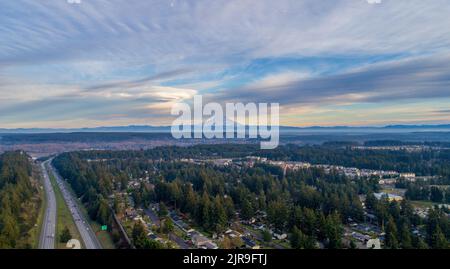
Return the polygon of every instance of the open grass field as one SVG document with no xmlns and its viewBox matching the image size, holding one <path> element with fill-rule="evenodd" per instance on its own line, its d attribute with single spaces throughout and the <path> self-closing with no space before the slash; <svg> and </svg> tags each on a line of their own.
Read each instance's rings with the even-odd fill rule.
<svg viewBox="0 0 450 269">
<path fill-rule="evenodd" d="M 430 208 L 436 205 L 438 205 L 438 204 L 433 202 L 427 201 L 411 201 L 411 204 L 416 207 L 421 208 Z"/>
</svg>

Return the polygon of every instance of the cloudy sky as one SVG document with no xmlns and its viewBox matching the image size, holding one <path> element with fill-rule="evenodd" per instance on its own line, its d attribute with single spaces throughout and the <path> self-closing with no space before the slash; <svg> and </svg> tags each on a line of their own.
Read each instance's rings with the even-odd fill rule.
<svg viewBox="0 0 450 269">
<path fill-rule="evenodd" d="M 189 101 L 196 93 L 216 102 L 280 102 L 280 120 L 283 125 L 305 126 L 415 124 L 450 123 L 450 2 L 446 0 L 383 0 L 378 4 L 370 4 L 370 0 L 192 0 L 83 0 L 77 5 L 68 0 L 9 0 L 0 2 L 0 128 L 33 127 L 83 127 L 139 124 L 162 125 L 171 123 L 170 109 L 176 102 Z"/>
</svg>

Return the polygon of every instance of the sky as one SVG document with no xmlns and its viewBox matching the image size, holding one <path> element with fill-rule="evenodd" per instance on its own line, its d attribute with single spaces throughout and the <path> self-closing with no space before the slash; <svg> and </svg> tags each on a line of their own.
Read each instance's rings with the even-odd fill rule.
<svg viewBox="0 0 450 269">
<path fill-rule="evenodd" d="M 221 103 L 234 102 L 276 102 L 280 104 L 280 124 L 294 126 L 378 126 L 394 124 L 450 124 L 450 2 L 446 0 L 425 1 L 421 0 L 213 0 L 81 0 L 77 3 L 72 0 L 15 0 L 0 2 L 0 128 L 64 128 L 129 125 L 170 125 L 174 117 L 170 115 L 171 106 L 179 102 L 188 102 L 196 95 L 202 95 L 207 100 Z"/>
</svg>

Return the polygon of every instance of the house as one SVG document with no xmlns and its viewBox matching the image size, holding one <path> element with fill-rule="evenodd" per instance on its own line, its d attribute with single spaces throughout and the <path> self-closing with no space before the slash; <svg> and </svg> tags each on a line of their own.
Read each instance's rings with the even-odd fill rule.
<svg viewBox="0 0 450 269">
<path fill-rule="evenodd" d="M 142 217 L 143 216 L 138 215 L 132 219 L 137 222 L 141 222 L 142 224 L 147 225 L 147 224 Z"/>
<path fill-rule="evenodd" d="M 216 160 L 212 160 L 213 164 L 219 166 L 228 166 L 232 164 L 232 159 L 214 159 Z"/>
<path fill-rule="evenodd" d="M 261 247 L 254 242 L 254 241 L 247 237 L 242 237 L 242 241 L 244 242 L 244 246 L 243 247 L 250 249 L 258 249 Z"/>
<path fill-rule="evenodd" d="M 154 234 L 154 233 L 151 232 L 147 234 L 148 238 L 155 241 L 162 243 L 164 243 L 164 239 L 161 238 Z"/>
<path fill-rule="evenodd" d="M 241 233 L 238 232 L 234 230 L 229 229 L 224 233 L 231 238 L 235 238 L 243 236 L 241 234 Z"/>
<path fill-rule="evenodd" d="M 195 247 L 196 246 L 197 248 L 206 249 L 216 249 L 219 247 L 209 239 L 206 237 L 197 232 L 194 232 L 191 236 L 191 240 Z"/>
<path fill-rule="evenodd" d="M 387 198 L 388 200 L 392 202 L 393 201 L 402 201 L 403 199 L 404 198 L 398 195 L 390 194 L 382 192 L 380 193 L 374 193 L 374 196 L 379 200 L 384 199 L 382 198 Z"/>
<path fill-rule="evenodd" d="M 255 228 L 258 230 L 262 230 L 260 231 L 265 230 L 265 224 L 260 224 L 262 225 L 257 225 Z"/>
<path fill-rule="evenodd" d="M 256 221 L 256 219 L 257 218 L 253 217 L 248 220 L 243 220 L 242 223 L 250 225 L 255 223 Z"/>
<path fill-rule="evenodd" d="M 352 237 L 357 240 L 361 242 L 367 242 L 371 239 L 368 235 L 357 232 L 352 232 Z"/>
<path fill-rule="evenodd" d="M 218 249 L 218 246 L 214 243 L 210 241 L 208 243 L 207 241 L 204 245 L 203 244 L 201 248 L 206 249 Z"/>
<path fill-rule="evenodd" d="M 415 173 L 400 173 L 399 177 L 402 178 L 406 179 L 410 181 L 415 181 L 415 177 L 416 177 Z"/>
<path fill-rule="evenodd" d="M 390 178 L 386 178 L 388 179 L 383 179 L 379 180 L 379 184 L 382 185 L 392 185 L 396 183 L 396 179 Z"/>
<path fill-rule="evenodd" d="M 282 234 L 274 233 L 273 235 L 276 239 L 281 240 L 283 240 L 287 238 L 287 234 L 283 233 Z"/>
<path fill-rule="evenodd" d="M 377 223 L 377 218 L 374 214 L 366 213 L 365 214 L 365 221 L 367 221 L 369 223 Z"/>
<path fill-rule="evenodd" d="M 178 216 L 176 212 L 173 211 L 169 213 L 169 215 L 172 219 L 175 225 L 181 229 L 183 231 L 187 233 L 191 230 L 190 229 L 188 225 Z"/>
<path fill-rule="evenodd" d="M 132 219 L 136 217 L 137 215 L 135 209 L 131 207 L 130 207 L 126 209 L 125 210 L 125 215 L 130 218 Z"/>
<path fill-rule="evenodd" d="M 191 236 L 192 243 L 196 246 L 199 247 L 207 242 L 211 241 L 206 237 L 197 232 Z"/>
</svg>

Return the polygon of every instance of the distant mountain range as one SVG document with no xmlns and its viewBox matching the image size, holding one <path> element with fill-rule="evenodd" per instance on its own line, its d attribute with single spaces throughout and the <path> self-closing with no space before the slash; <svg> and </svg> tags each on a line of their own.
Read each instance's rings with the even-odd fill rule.
<svg viewBox="0 0 450 269">
<path fill-rule="evenodd" d="M 440 131 L 450 132 L 450 124 L 443 124 L 439 125 L 390 125 L 379 127 L 375 127 L 367 126 L 363 127 L 341 126 L 324 127 L 322 126 L 301 127 L 287 126 L 280 126 L 280 131 L 285 133 L 306 132 L 386 132 L 407 132 Z M 61 133 L 84 132 L 131 132 L 154 133 L 163 133 L 170 132 L 171 128 L 170 126 L 161 126 L 139 125 L 131 125 L 129 126 L 94 127 L 92 128 L 22 128 L 12 129 L 0 128 L 0 133 L 7 134 L 19 133 L 23 134 L 30 133 Z"/>
</svg>

